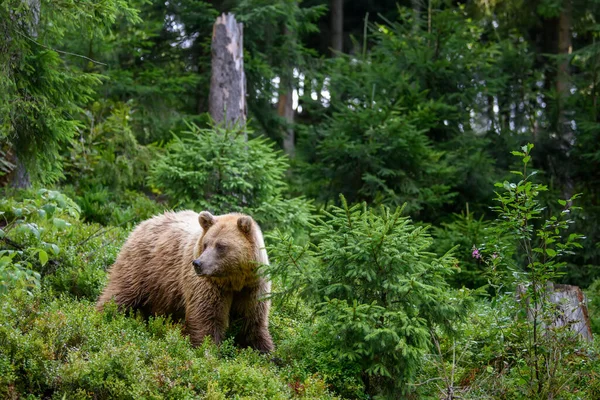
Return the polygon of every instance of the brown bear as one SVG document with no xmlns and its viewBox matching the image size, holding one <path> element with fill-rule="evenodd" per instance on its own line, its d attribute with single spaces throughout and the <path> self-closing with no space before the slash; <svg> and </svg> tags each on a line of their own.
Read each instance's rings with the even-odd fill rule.
<svg viewBox="0 0 600 400">
<path fill-rule="evenodd" d="M 248 345 L 262 352 L 269 352 L 274 348 L 268 328 L 269 301 L 263 298 L 270 292 L 270 282 L 257 274 L 257 266 L 269 263 L 261 230 L 251 217 L 241 214 L 230 214 L 215 216 L 208 212 L 181 211 L 176 213 L 168 212 L 145 221 L 138 225 L 128 238 L 110 271 L 108 284 L 97 301 L 97 309 L 102 310 L 105 303 L 113 299 L 121 309 L 139 309 L 146 315 L 168 315 L 185 320 L 185 330 L 194 346 L 201 344 L 206 336 L 211 336 L 215 343 L 221 343 L 231 318 L 239 318 L 243 321 L 236 341 L 243 346 Z"/>
</svg>

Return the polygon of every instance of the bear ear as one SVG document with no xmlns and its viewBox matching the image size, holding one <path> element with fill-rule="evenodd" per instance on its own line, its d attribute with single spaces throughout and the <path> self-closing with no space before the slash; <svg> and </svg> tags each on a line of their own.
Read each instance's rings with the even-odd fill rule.
<svg viewBox="0 0 600 400">
<path fill-rule="evenodd" d="M 210 212 L 206 211 L 202 211 L 199 215 L 198 219 L 200 224 L 204 231 L 206 231 L 213 225 L 214 225 L 216 219 L 215 218 Z"/>
<path fill-rule="evenodd" d="M 237 224 L 239 229 L 246 235 L 250 234 L 252 227 L 252 220 L 250 217 L 246 216 L 241 216 L 243 217 L 238 218 Z"/>
</svg>

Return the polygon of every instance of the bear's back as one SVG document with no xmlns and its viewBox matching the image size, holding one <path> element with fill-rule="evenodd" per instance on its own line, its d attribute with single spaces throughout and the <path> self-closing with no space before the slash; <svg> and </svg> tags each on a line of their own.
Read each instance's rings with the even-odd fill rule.
<svg viewBox="0 0 600 400">
<path fill-rule="evenodd" d="M 114 274 L 119 276 L 119 280 L 143 289 L 139 294 L 144 298 L 143 302 L 150 306 L 150 314 L 166 314 L 173 313 L 183 306 L 181 278 L 185 275 L 185 268 L 192 268 L 193 250 L 196 243 L 202 234 L 202 229 L 199 224 L 197 213 L 188 210 L 179 212 L 167 212 L 140 223 L 131 234 L 124 245 L 112 269 Z"/>
</svg>

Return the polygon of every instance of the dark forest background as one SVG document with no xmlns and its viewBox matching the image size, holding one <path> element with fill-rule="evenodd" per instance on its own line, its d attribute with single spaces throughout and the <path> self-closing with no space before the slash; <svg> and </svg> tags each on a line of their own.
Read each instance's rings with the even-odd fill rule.
<svg viewBox="0 0 600 400">
<path fill-rule="evenodd" d="M 356 398 L 595 398 L 600 394 L 597 346 L 583 349 L 577 339 L 539 334 L 539 329 L 553 325 L 546 283 L 576 285 L 587 292 L 592 332 L 600 332 L 600 104 L 600 0 L 410 0 L 235 0 L 213 1 L 181 0 L 6 0 L 0 4 L 0 251 L 0 291 L 9 305 L 0 317 L 8 325 L 0 329 L 0 394 L 10 398 L 68 396 L 114 398 L 193 395 L 209 398 L 343 397 Z M 200 351 L 188 347 L 171 322 L 96 316 L 91 305 L 106 281 L 106 272 L 129 231 L 139 222 L 168 208 L 225 213 L 238 210 L 253 215 L 265 231 L 273 265 L 270 272 L 281 296 L 273 315 L 278 364 L 229 344 Z M 211 39 L 216 16 L 232 12 L 244 26 L 244 59 L 247 82 L 248 125 L 228 128 L 212 120 L 208 112 L 211 71 Z M 150 359 L 131 354 L 102 359 L 119 342 L 117 330 L 132 335 L 135 349 L 146 346 L 140 337 L 151 338 Z M 83 318 L 110 339 L 106 343 L 72 327 Z M 525 288 L 543 318 L 517 308 L 530 302 L 517 293 Z M 140 378 L 149 364 L 165 369 L 163 378 Z M 359 288 L 361 283 L 382 288 L 374 295 Z M 198 377 L 218 368 L 223 378 Z M 382 259 L 391 267 L 367 272 Z M 188 376 L 183 359 L 195 359 Z M 304 274 L 289 273 L 299 261 Z"/>
</svg>

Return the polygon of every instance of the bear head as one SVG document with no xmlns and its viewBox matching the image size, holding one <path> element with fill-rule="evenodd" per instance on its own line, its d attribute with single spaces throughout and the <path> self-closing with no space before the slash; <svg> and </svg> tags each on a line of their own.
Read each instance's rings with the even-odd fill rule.
<svg viewBox="0 0 600 400">
<path fill-rule="evenodd" d="M 199 213 L 199 222 L 203 231 L 196 247 L 196 252 L 192 265 L 197 275 L 213 280 L 221 284 L 235 288 L 243 287 L 257 280 L 256 267 L 262 262 L 260 255 L 264 248 L 260 229 L 251 217 L 241 214 L 230 214 L 215 216 L 206 211 Z"/>
</svg>

